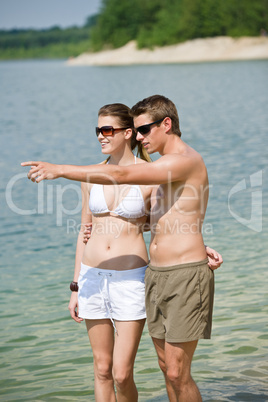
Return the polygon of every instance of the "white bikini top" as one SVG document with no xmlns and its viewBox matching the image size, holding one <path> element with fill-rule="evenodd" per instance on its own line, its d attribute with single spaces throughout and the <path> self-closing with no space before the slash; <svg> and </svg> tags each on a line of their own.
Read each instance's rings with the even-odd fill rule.
<svg viewBox="0 0 268 402">
<path fill-rule="evenodd" d="M 139 218 L 146 215 L 145 210 L 145 206 L 143 196 L 139 185 L 132 185 L 126 196 L 122 200 L 115 210 L 109 210 L 105 198 L 103 185 L 99 184 L 94 184 L 91 189 L 90 193 L 89 204 L 90 209 L 93 215 L 98 215 L 108 213 L 113 213 L 117 215 L 128 219 L 132 219 Z M 136 156 L 135 158 L 135 165 L 136 163 Z"/>
</svg>

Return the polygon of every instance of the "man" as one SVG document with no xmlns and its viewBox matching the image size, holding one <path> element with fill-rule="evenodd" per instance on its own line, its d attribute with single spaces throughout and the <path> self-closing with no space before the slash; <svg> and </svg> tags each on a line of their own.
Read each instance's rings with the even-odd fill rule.
<svg viewBox="0 0 268 402">
<path fill-rule="evenodd" d="M 27 176 L 34 181 L 62 177 L 73 180 L 104 184 L 111 184 L 115 181 L 119 184 L 130 183 L 128 184 L 155 185 L 151 205 L 151 224 L 150 263 L 145 275 L 146 293 L 146 305 L 148 328 L 156 349 L 160 367 L 164 373 L 169 401 L 192 402 L 202 401 L 200 393 L 191 376 L 191 362 L 199 339 L 210 339 L 211 331 L 214 285 L 213 270 L 208 267 L 207 258 L 202 236 L 202 227 L 208 199 L 208 180 L 206 167 L 200 155 L 181 139 L 178 113 L 174 104 L 164 96 L 154 95 L 134 105 L 132 111 L 137 138 L 149 153 L 159 152 L 161 156 L 157 161 L 146 165 L 140 164 L 129 166 L 102 165 L 88 166 L 53 165 L 43 162 L 26 162 L 22 166 L 33 166 Z M 216 269 L 222 263 L 221 256 L 215 265 Z"/>
</svg>

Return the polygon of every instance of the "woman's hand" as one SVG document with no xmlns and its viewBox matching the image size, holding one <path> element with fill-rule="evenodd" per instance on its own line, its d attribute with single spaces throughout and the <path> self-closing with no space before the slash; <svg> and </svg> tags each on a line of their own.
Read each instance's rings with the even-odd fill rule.
<svg viewBox="0 0 268 402">
<path fill-rule="evenodd" d="M 78 292 L 72 292 L 68 308 L 70 312 L 71 317 L 77 322 L 80 323 L 84 320 L 78 316 L 79 312 L 78 307 Z"/>
<path fill-rule="evenodd" d="M 216 251 L 208 246 L 205 246 L 206 251 L 208 259 L 208 264 L 211 269 L 214 270 L 220 267 L 223 262 L 222 256 Z"/>
<path fill-rule="evenodd" d="M 38 183 L 43 180 L 52 180 L 61 177 L 61 165 L 51 164 L 46 162 L 36 161 L 27 161 L 29 162 L 25 162 L 21 163 L 21 166 L 30 166 L 31 168 L 27 175 L 29 179 L 33 181 L 34 182 Z"/>
<path fill-rule="evenodd" d="M 92 223 L 86 223 L 88 224 L 84 224 L 85 228 L 83 234 L 83 243 L 86 244 L 87 244 L 87 243 L 91 236 L 92 227 Z"/>
</svg>

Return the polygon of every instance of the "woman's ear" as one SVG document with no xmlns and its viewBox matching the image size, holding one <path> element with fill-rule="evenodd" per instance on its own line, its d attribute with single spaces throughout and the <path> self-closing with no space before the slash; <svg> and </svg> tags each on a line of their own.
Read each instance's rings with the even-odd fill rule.
<svg viewBox="0 0 268 402">
<path fill-rule="evenodd" d="M 133 133 L 131 128 L 129 128 L 125 130 L 125 139 L 127 140 L 131 138 Z"/>
</svg>

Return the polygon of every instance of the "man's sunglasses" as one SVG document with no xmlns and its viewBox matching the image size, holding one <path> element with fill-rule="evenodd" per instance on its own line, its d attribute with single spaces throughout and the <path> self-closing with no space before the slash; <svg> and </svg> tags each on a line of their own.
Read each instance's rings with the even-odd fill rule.
<svg viewBox="0 0 268 402">
<path fill-rule="evenodd" d="M 148 124 L 140 126 L 136 128 L 135 129 L 136 132 L 142 134 L 142 135 L 147 134 L 150 132 L 152 124 L 153 125 L 159 123 L 163 121 L 165 117 L 163 118 Z"/>
<path fill-rule="evenodd" d="M 103 126 L 101 127 L 96 127 L 96 133 L 97 137 L 98 137 L 100 133 L 104 136 L 113 136 L 115 132 L 117 132 L 125 130 L 131 127 L 119 128 L 115 128 L 112 126 Z"/>
</svg>

